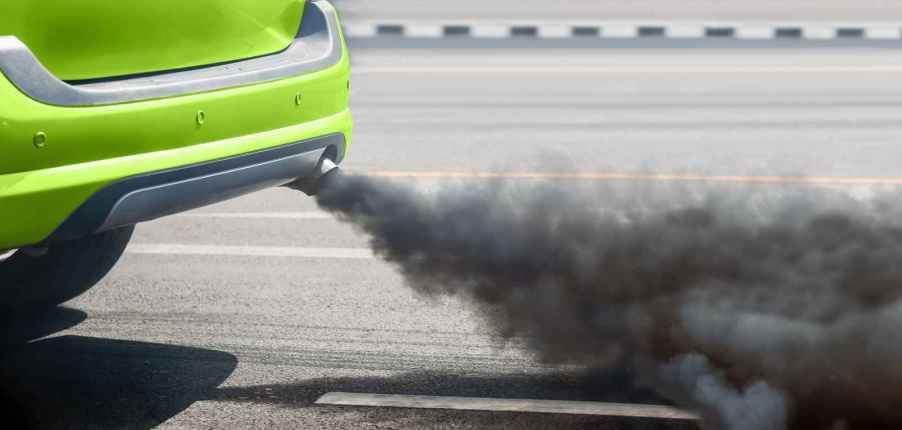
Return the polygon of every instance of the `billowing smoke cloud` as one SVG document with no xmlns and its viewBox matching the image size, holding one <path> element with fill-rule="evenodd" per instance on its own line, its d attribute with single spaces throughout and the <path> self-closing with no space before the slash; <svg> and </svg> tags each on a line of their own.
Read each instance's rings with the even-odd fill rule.
<svg viewBox="0 0 902 430">
<path fill-rule="evenodd" d="M 577 189 L 573 183 L 516 183 L 497 181 L 440 186 L 427 192 L 401 183 L 349 175 L 331 175 L 318 198 L 319 205 L 367 233 L 377 254 L 397 266 L 411 286 L 426 295 L 454 295 L 475 303 L 501 335 L 523 341 L 543 362 L 592 366 L 628 365 L 638 369 L 644 382 L 683 405 L 698 410 L 709 428 L 744 429 L 819 428 L 895 428 L 902 423 L 902 278 L 902 218 L 893 199 L 861 201 L 813 189 L 735 188 L 712 190 L 657 188 L 651 185 Z"/>
</svg>

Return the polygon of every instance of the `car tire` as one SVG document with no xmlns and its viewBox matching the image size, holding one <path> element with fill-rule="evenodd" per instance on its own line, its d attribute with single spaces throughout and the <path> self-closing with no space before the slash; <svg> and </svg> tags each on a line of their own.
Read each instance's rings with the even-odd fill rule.
<svg viewBox="0 0 902 430">
<path fill-rule="evenodd" d="M 122 255 L 134 230 L 133 225 L 72 240 L 53 242 L 42 252 L 27 252 L 21 250 L 4 260 L 0 261 L 0 315 L 14 315 L 46 310 L 72 299 L 88 290 L 100 281 L 113 267 Z"/>
</svg>

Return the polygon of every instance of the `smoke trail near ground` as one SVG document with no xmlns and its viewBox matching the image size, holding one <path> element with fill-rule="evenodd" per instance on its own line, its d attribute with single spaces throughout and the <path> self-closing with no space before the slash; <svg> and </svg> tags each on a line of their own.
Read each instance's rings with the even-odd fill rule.
<svg viewBox="0 0 902 430">
<path fill-rule="evenodd" d="M 895 201 L 878 199 L 868 203 L 807 190 L 799 192 L 737 189 L 708 194 L 670 188 L 662 191 L 650 186 L 577 190 L 567 183 L 514 184 L 500 181 L 442 186 L 428 193 L 396 182 L 342 174 L 329 176 L 318 198 L 318 204 L 367 233 L 377 254 L 397 266 L 411 286 L 424 294 L 462 297 L 477 305 L 502 336 L 526 340 L 528 348 L 547 363 L 593 366 L 627 365 L 639 370 L 644 382 L 678 403 L 700 411 L 708 428 L 743 429 L 819 428 L 827 429 L 896 427 L 902 419 L 902 319 L 902 226 Z"/>
</svg>

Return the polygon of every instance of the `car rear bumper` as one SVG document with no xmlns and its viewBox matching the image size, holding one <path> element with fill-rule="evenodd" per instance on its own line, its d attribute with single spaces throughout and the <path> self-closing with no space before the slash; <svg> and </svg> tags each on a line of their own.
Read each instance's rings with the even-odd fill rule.
<svg viewBox="0 0 902 430">
<path fill-rule="evenodd" d="M 64 222 L 103 190 L 127 179 L 249 155 L 328 138 L 340 161 L 350 146 L 353 122 L 348 106 L 350 70 L 347 49 L 342 37 L 337 59 L 308 70 L 296 69 L 286 77 L 271 76 L 261 81 L 235 86 L 211 87 L 200 92 L 97 106 L 63 106 L 44 103 L 26 94 L 5 75 L 0 75 L 0 167 L 0 250 L 40 243 L 49 239 L 81 234 L 78 229 L 61 231 Z M 226 175 L 230 185 L 217 184 L 205 189 L 214 195 L 213 201 L 289 180 L 287 170 L 299 169 L 295 177 L 303 177 L 305 168 L 321 148 L 308 147 L 294 157 L 277 163 L 279 170 L 265 170 L 272 165 L 257 166 L 252 164 Z M 161 201 L 146 213 L 121 217 L 113 223 L 148 219 L 167 213 L 208 203 L 209 198 L 197 193 L 192 201 Z M 328 11 L 332 6 L 320 0 L 310 4 Z M 340 29 L 337 17 L 333 16 L 334 29 Z"/>
<path fill-rule="evenodd" d="M 345 141 L 343 134 L 337 133 L 233 157 L 129 177 L 110 184 L 95 193 L 84 203 L 50 236 L 47 240 L 63 240 L 76 238 L 138 223 L 212 204 L 255 191 L 275 186 L 284 185 L 295 180 L 314 176 L 316 167 L 324 157 L 339 162 L 343 157 Z"/>
<path fill-rule="evenodd" d="M 320 157 L 327 154 L 340 163 L 350 146 L 352 119 L 349 109 L 332 116 L 267 132 L 170 150 L 4 175 L 0 178 L 0 249 L 10 249 L 57 239 L 65 239 L 121 225 L 147 220 L 216 202 L 271 186 L 281 185 L 312 174 Z M 134 192 L 134 200 L 124 198 Z M 113 209 L 122 200 L 121 208 Z"/>
<path fill-rule="evenodd" d="M 334 7 L 325 0 L 312 1 L 303 14 L 299 32 L 291 44 L 284 50 L 275 54 L 210 66 L 131 77 L 108 79 L 82 83 L 65 82 L 57 78 L 43 66 L 27 46 L 14 36 L 0 36 L 0 71 L 16 87 L 27 96 L 42 103 L 58 106 L 96 106 L 139 101 L 192 94 L 265 82 L 322 70 L 339 63 L 343 54 L 341 30 Z"/>
</svg>

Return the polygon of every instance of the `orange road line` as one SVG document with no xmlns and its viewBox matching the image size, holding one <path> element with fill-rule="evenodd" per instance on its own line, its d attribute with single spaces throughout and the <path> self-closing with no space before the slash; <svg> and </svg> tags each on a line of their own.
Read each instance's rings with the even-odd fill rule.
<svg viewBox="0 0 902 430">
<path fill-rule="evenodd" d="M 363 172 L 365 176 L 391 178 L 494 178 L 517 179 L 549 179 L 603 181 L 702 182 L 780 184 L 817 184 L 840 185 L 902 185 L 902 177 L 863 177 L 821 176 L 765 176 L 741 175 L 662 174 L 623 173 L 605 172 L 530 172 L 522 171 L 500 172 L 430 171 L 382 171 L 378 170 Z"/>
</svg>

